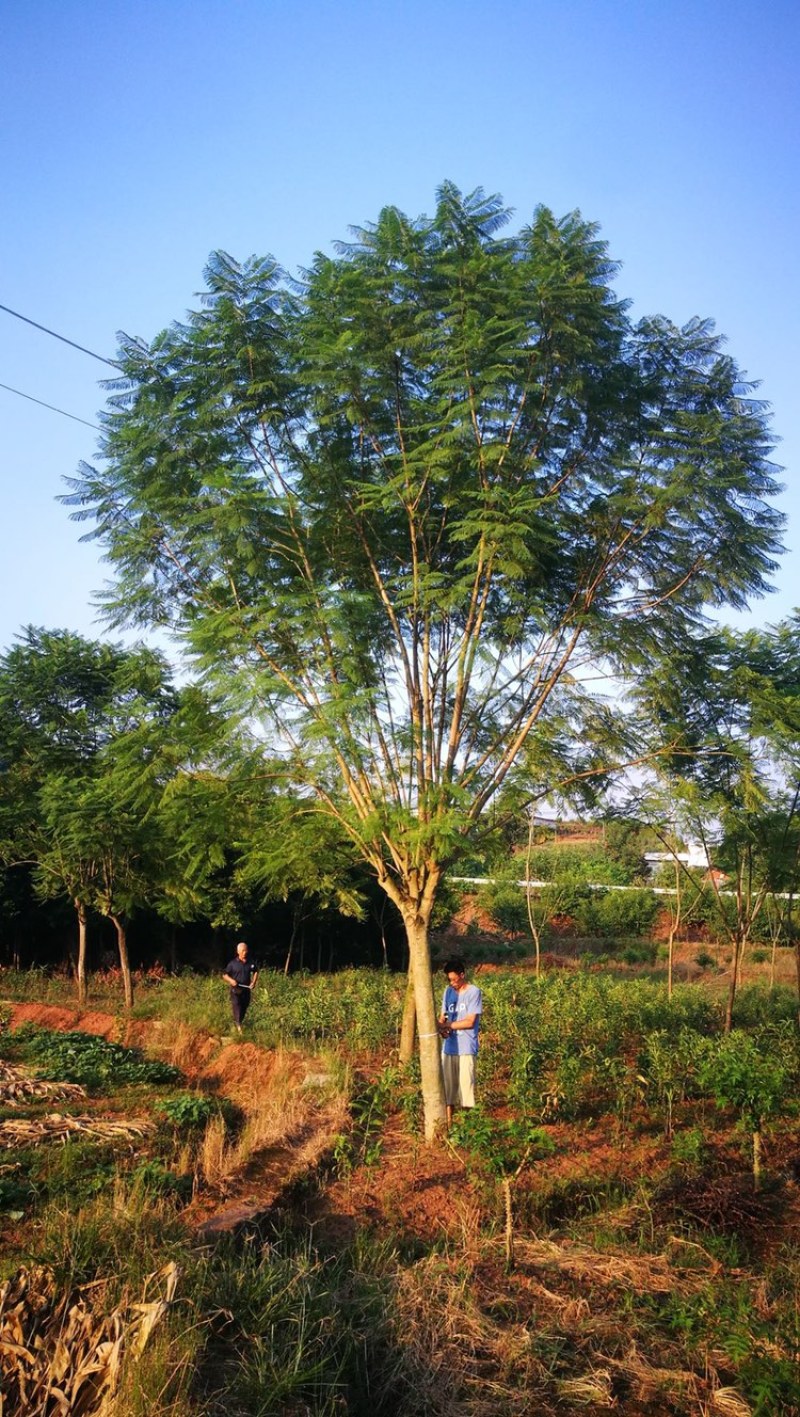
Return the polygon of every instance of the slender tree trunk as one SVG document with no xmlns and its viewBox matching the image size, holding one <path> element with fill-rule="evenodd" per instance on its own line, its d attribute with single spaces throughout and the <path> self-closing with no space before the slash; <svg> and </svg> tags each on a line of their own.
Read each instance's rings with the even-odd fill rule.
<svg viewBox="0 0 800 1417">
<path fill-rule="evenodd" d="M 668 942 L 668 997 L 671 1001 L 673 995 L 674 973 L 674 942 L 680 927 L 682 910 L 681 880 L 680 865 L 676 860 L 675 864 L 675 909 L 670 914 L 670 926 Z"/>
<path fill-rule="evenodd" d="M 133 1006 L 133 988 L 127 943 L 126 927 L 122 918 L 111 914 L 110 918 L 114 925 L 117 937 L 118 950 L 123 981 L 125 1008 L 129 1011 Z"/>
<path fill-rule="evenodd" d="M 407 983 L 401 1027 L 399 1047 L 399 1057 L 401 1065 L 407 1065 L 413 1057 L 416 1032 L 416 1013 L 414 980 L 412 970 L 408 970 Z"/>
<path fill-rule="evenodd" d="M 510 1273 L 513 1269 L 514 1261 L 513 1222 L 513 1208 L 511 1178 L 507 1176 L 501 1177 L 504 1200 L 505 1222 L 505 1251 L 506 1271 Z"/>
<path fill-rule="evenodd" d="M 425 1139 L 431 1144 L 441 1132 L 445 1122 L 444 1088 L 440 1057 L 440 1037 L 437 1029 L 427 922 L 416 913 L 407 915 L 405 919 L 414 985 L 415 1010 L 418 1030 Z"/>
<path fill-rule="evenodd" d="M 736 995 L 742 948 L 742 942 L 737 934 L 733 941 L 733 955 L 731 965 L 731 975 L 725 1014 L 724 1033 L 728 1034 L 732 1031 L 733 1021 L 733 1012 Z"/>
<path fill-rule="evenodd" d="M 777 932 L 774 932 L 772 937 L 770 963 L 770 975 L 769 988 L 770 992 L 774 992 L 775 984 L 776 954 L 777 948 Z"/>
<path fill-rule="evenodd" d="M 535 948 L 535 977 L 539 979 L 541 964 L 540 933 L 534 922 L 531 895 L 531 861 L 533 845 L 534 823 L 534 816 L 532 811 L 529 816 L 529 825 L 526 858 L 526 906 L 529 925 Z"/>
<path fill-rule="evenodd" d="M 298 922 L 295 914 L 293 912 L 292 921 L 292 929 L 284 966 L 284 975 L 288 976 L 290 968 L 294 946 L 298 928 Z"/>
<path fill-rule="evenodd" d="M 759 1191 L 761 1183 L 762 1167 L 761 1162 L 762 1144 L 761 1131 L 758 1129 L 753 1131 L 753 1163 L 754 1189 Z"/>
<path fill-rule="evenodd" d="M 87 919 L 86 906 L 78 899 L 74 901 L 78 920 L 78 947 L 77 970 L 78 1001 L 81 1006 L 85 1005 L 88 997 L 86 964 L 87 948 Z"/>
</svg>

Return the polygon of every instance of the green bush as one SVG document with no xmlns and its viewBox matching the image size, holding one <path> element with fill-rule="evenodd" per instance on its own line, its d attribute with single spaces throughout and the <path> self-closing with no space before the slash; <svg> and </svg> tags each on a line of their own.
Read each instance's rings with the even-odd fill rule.
<svg viewBox="0 0 800 1417">
<path fill-rule="evenodd" d="M 651 890 L 642 889 L 633 891 L 592 892 L 578 904 L 574 913 L 577 932 L 584 936 L 606 938 L 646 936 L 653 927 L 659 907 L 658 899 Z"/>
</svg>

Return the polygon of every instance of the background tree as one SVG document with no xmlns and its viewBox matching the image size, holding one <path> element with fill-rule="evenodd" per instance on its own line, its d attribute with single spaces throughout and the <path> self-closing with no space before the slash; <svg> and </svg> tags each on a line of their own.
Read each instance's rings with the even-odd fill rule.
<svg viewBox="0 0 800 1417">
<path fill-rule="evenodd" d="M 192 687 L 176 691 L 164 658 L 153 651 L 87 641 L 69 632 L 28 629 L 0 661 L 0 853 L 5 862 L 30 864 L 38 894 L 44 899 L 67 895 L 74 905 L 78 923 L 77 977 L 79 1001 L 86 1000 L 86 929 L 88 912 L 95 910 L 114 924 L 128 1008 L 134 1002 L 125 923 L 132 911 L 146 904 L 157 905 L 163 896 L 187 898 L 193 867 L 176 826 L 174 801 L 168 814 L 163 801 L 176 777 L 201 767 L 212 746 L 219 743 L 221 724 L 202 694 Z"/>
<path fill-rule="evenodd" d="M 237 856 L 233 885 L 242 893 L 264 900 L 279 899 L 291 904 L 292 926 L 283 971 L 289 973 L 297 941 L 306 920 L 321 910 L 335 910 L 347 918 L 362 919 L 365 905 L 355 879 L 356 860 L 350 840 L 334 817 L 320 811 L 315 802 L 302 802 L 290 796 L 267 792 L 257 780 L 254 792 L 252 778 L 246 798 L 239 792 L 240 814 L 233 840 Z"/>
<path fill-rule="evenodd" d="M 418 1020 L 426 1134 L 431 1137 L 444 1113 L 427 933 L 439 883 L 481 823 L 486 807 L 553 715 L 580 731 L 588 696 L 582 668 L 598 658 L 618 669 L 640 665 L 697 619 L 704 604 L 737 603 L 764 587 L 777 548 L 780 517 L 766 502 L 775 489 L 764 416 L 708 322 L 693 320 L 681 330 L 658 316 L 634 324 L 610 286 L 616 269 L 594 227 L 576 213 L 559 220 L 542 207 L 515 237 L 500 234 L 509 216 L 498 197 L 463 196 L 447 182 L 432 218 L 410 219 L 391 207 L 332 256 L 318 255 L 298 285 L 271 259 L 210 258 L 202 307 L 147 343 L 125 337 L 104 423 L 101 467 L 83 467 L 70 501 L 93 522 L 118 577 L 107 607 L 117 622 L 168 624 L 183 633 L 202 666 L 270 726 L 269 752 L 285 755 L 287 774 L 337 820 L 404 919 Z"/>
<path fill-rule="evenodd" d="M 713 901 L 718 925 L 733 949 L 725 1031 L 731 1031 L 736 992 L 744 953 L 768 901 L 781 892 L 795 893 L 798 873 L 798 808 L 800 804 L 800 639 L 796 617 L 772 631 L 738 633 L 722 630 L 696 637 L 644 680 L 642 697 L 650 720 L 656 762 L 681 815 L 682 833 L 701 843 L 714 869 L 707 873 L 681 864 L 682 876 Z M 662 843 L 676 855 L 673 837 L 661 827 Z"/>
</svg>

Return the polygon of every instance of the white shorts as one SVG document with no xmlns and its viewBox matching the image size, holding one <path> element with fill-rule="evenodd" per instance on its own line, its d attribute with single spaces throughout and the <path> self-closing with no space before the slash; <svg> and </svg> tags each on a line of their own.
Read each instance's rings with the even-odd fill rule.
<svg viewBox="0 0 800 1417">
<path fill-rule="evenodd" d="M 442 1063 L 446 1106 L 475 1107 L 475 1071 L 476 1059 L 475 1055 L 454 1055 L 442 1054 Z"/>
</svg>

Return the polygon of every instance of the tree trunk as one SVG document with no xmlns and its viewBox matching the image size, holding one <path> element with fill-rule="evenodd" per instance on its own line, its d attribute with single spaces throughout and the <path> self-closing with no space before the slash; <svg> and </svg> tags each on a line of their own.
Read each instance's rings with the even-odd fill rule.
<svg viewBox="0 0 800 1417">
<path fill-rule="evenodd" d="M 526 907 L 530 931 L 535 945 L 535 977 L 539 979 L 541 966 L 540 933 L 538 927 L 535 925 L 531 897 L 531 863 L 533 844 L 534 823 L 535 819 L 532 811 L 529 816 L 529 825 L 526 858 L 526 876 L 525 880 L 526 892 Z"/>
<path fill-rule="evenodd" d="M 759 1128 L 753 1131 L 753 1163 L 754 1189 L 759 1191 L 761 1183 L 762 1168 L 761 1163 L 761 1132 Z"/>
<path fill-rule="evenodd" d="M 513 1220 L 513 1209 L 511 1179 L 508 1175 L 501 1177 L 504 1201 L 505 1221 L 505 1250 L 506 1272 L 510 1273 L 514 1265 Z"/>
<path fill-rule="evenodd" d="M 770 992 L 774 992 L 775 984 L 776 954 L 777 948 L 777 931 L 772 936 L 771 946 L 770 965 L 770 975 L 769 988 Z"/>
<path fill-rule="evenodd" d="M 672 999 L 673 995 L 674 973 L 674 943 L 680 927 L 682 910 L 681 879 L 680 865 L 676 860 L 675 865 L 675 910 L 670 912 L 670 927 L 668 941 L 668 999 Z"/>
<path fill-rule="evenodd" d="M 123 919 L 112 914 L 110 916 L 116 931 L 119 957 L 123 981 L 125 1008 L 129 1011 L 133 1006 L 133 986 L 127 944 L 126 928 Z"/>
<path fill-rule="evenodd" d="M 298 928 L 298 922 L 294 911 L 292 917 L 292 929 L 284 966 L 284 975 L 288 977 Z"/>
<path fill-rule="evenodd" d="M 731 975 L 725 1016 L 724 1033 L 728 1034 L 732 1031 L 733 1021 L 733 1011 L 736 995 L 742 948 L 742 941 L 738 937 L 733 940 L 733 955 L 731 963 Z"/>
<path fill-rule="evenodd" d="M 415 912 L 405 917 L 405 922 L 413 976 L 416 1018 L 418 1030 L 424 1122 L 424 1137 L 431 1144 L 441 1132 L 445 1122 L 445 1108 L 443 1078 L 440 1057 L 440 1038 L 437 1028 L 427 923 Z"/>
<path fill-rule="evenodd" d="M 77 898 L 74 902 L 78 919 L 78 947 L 77 970 L 78 1001 L 81 1006 L 85 1005 L 88 997 L 86 964 L 87 948 L 87 919 L 86 906 Z"/>
<path fill-rule="evenodd" d="M 413 1057 L 416 1032 L 416 1014 L 414 980 L 412 972 L 409 968 L 401 1027 L 399 1047 L 399 1060 L 402 1065 L 407 1065 Z"/>
</svg>

